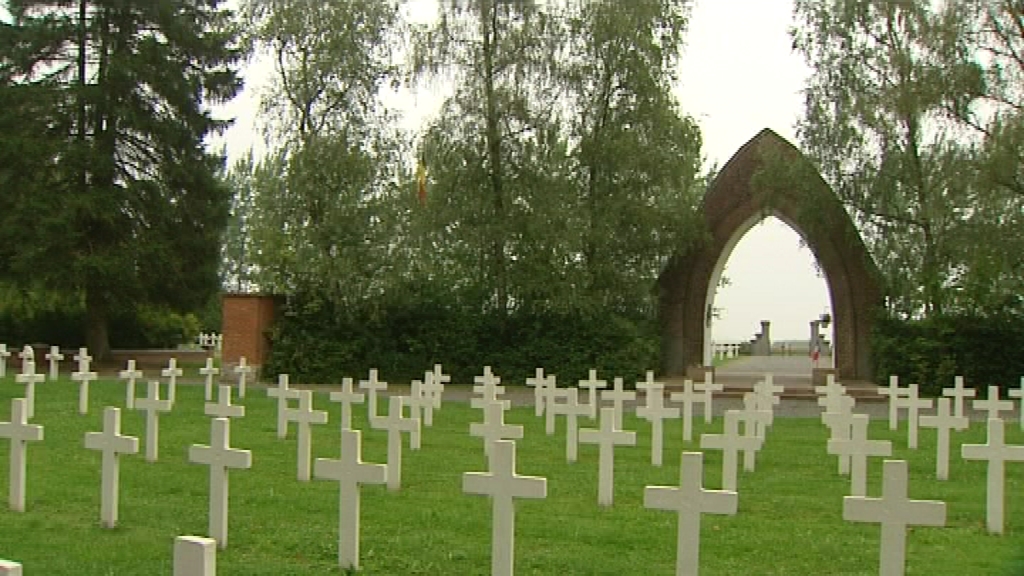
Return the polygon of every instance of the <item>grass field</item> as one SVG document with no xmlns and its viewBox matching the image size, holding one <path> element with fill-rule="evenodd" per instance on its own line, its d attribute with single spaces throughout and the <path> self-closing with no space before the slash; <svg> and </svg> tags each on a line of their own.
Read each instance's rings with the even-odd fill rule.
<svg viewBox="0 0 1024 576">
<path fill-rule="evenodd" d="M 35 422 L 45 425 L 45 440 L 29 446 L 26 513 L 19 514 L 0 507 L 0 557 L 23 562 L 26 576 L 170 575 L 173 537 L 207 532 L 208 467 L 187 463 L 188 445 L 209 443 L 209 421 L 202 413 L 202 387 L 179 386 L 175 411 L 160 418 L 160 462 L 147 464 L 141 455 L 122 458 L 119 528 L 110 531 L 99 528 L 100 453 L 84 449 L 84 433 L 101 429 L 103 405 L 123 406 L 123 384 L 104 381 L 93 383 L 90 414 L 77 415 L 77 385 L 64 381 L 38 386 Z M 597 446 L 581 445 L 577 464 L 564 462 L 564 425 L 550 438 L 531 409 L 516 408 L 505 419 L 526 426 L 525 438 L 518 442 L 518 473 L 548 477 L 548 499 L 516 502 L 516 574 L 604 574 L 673 575 L 677 516 L 642 507 L 644 485 L 678 483 L 679 423 L 667 427 L 664 468 L 649 465 L 649 425 L 627 415 L 625 427 L 638 431 L 639 447 L 616 449 L 615 506 L 607 510 L 597 507 Z M 700 572 L 707 575 L 776 574 L 877 574 L 879 526 L 843 522 L 840 509 L 850 481 L 836 474 L 836 459 L 825 454 L 826 430 L 816 419 L 779 419 L 770 431 L 755 473 L 740 473 L 738 516 L 704 516 Z M 402 491 L 390 494 L 382 485 L 362 488 L 361 572 L 376 575 L 476 575 L 490 572 L 490 500 L 461 492 L 462 472 L 485 470 L 481 441 L 468 435 L 469 423 L 480 419 L 477 411 L 454 401 L 435 414 L 435 427 L 423 430 L 423 450 L 404 453 Z M 294 426 L 287 441 L 275 438 L 276 404 L 261 390 L 250 389 L 245 419 L 232 421 L 232 445 L 253 451 L 253 469 L 230 472 L 230 548 L 218 553 L 218 575 L 337 575 L 338 488 L 335 482 L 297 482 Z M 906 450 L 905 430 L 891 434 L 885 422 L 871 422 L 871 437 L 894 439 L 895 457 L 910 460 L 910 497 L 947 501 L 947 528 L 913 528 L 908 538 L 907 573 L 933 575 L 1016 575 L 1024 573 L 1024 464 L 1007 464 L 1006 535 L 993 537 L 985 532 L 985 464 L 952 459 L 949 482 L 934 481 L 934 430 L 921 430 L 921 450 Z M 314 428 L 313 457 L 338 457 L 338 408 L 319 393 L 316 408 L 331 409 L 331 424 Z M 385 461 L 386 433 L 366 430 L 364 406 L 355 409 L 355 424 L 364 430 L 364 461 Z M 705 458 L 705 487 L 719 487 L 720 453 L 708 451 Z M 7 421 L 9 400 L 22 392 L 10 378 L 0 381 L 0 405 Z M 143 413 L 125 412 L 121 433 L 143 436 Z M 958 455 L 960 442 L 984 442 L 984 427 L 978 422 L 969 432 L 955 435 L 952 453 Z M 0 441 L 0 491 L 6 504 L 8 442 Z M 879 494 L 881 461 L 870 464 L 869 495 Z M 1024 434 L 1016 424 L 1007 426 L 1007 442 L 1024 444 Z M 721 432 L 721 418 L 708 427 L 698 418 L 694 432 Z"/>
</svg>

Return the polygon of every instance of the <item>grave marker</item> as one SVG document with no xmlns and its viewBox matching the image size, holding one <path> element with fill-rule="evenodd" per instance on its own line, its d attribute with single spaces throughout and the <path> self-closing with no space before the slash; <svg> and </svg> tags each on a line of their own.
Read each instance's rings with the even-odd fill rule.
<svg viewBox="0 0 1024 576">
<path fill-rule="evenodd" d="M 950 435 L 950 430 L 963 430 L 969 428 L 969 419 L 963 416 L 958 417 L 950 413 L 951 398 L 938 398 L 938 407 L 935 415 L 920 416 L 920 426 L 937 429 L 938 436 L 937 441 L 936 476 L 938 480 L 948 480 L 948 475 Z"/>
<path fill-rule="evenodd" d="M 613 408 L 602 408 L 599 429 L 583 429 L 579 431 L 579 442 L 589 444 L 597 444 L 599 448 L 599 484 L 598 505 L 603 506 L 609 506 L 613 505 L 614 473 L 614 446 L 636 446 L 636 432 L 618 430 L 615 425 Z"/>
<path fill-rule="evenodd" d="M 27 442 L 43 441 L 44 431 L 42 426 L 28 424 L 27 401 L 21 398 L 11 399 L 11 422 L 0 422 L 0 438 L 6 438 L 10 440 L 9 456 L 9 505 L 11 510 L 24 513 L 25 505 L 27 456 Z"/>
<path fill-rule="evenodd" d="M 1018 409 L 1021 429 L 1024 430 L 1024 377 L 1021 377 L 1019 388 L 1008 390 L 1008 397 L 1019 399 Z"/>
<path fill-rule="evenodd" d="M 120 435 L 120 410 L 115 407 L 106 407 L 104 411 L 104 427 L 102 432 L 88 432 L 85 436 L 85 448 L 102 452 L 101 481 L 101 525 L 107 528 L 115 528 L 118 518 L 119 480 L 119 460 L 120 454 L 136 454 L 138 450 L 138 438 Z"/>
<path fill-rule="evenodd" d="M 1004 439 L 1004 422 L 997 418 L 989 418 L 988 423 L 988 436 L 987 443 L 979 445 L 965 444 L 961 446 L 962 457 L 966 460 L 987 460 L 987 484 L 986 513 L 988 532 L 996 534 L 1002 534 L 1003 530 L 1005 475 L 1005 462 L 1024 462 L 1024 445 L 1006 445 Z"/>
<path fill-rule="evenodd" d="M 180 536 L 175 539 L 173 551 L 173 576 L 216 576 L 216 543 L 215 539 L 192 536 Z"/>
<path fill-rule="evenodd" d="M 841 396 L 836 401 L 836 411 L 822 413 L 821 420 L 830 430 L 830 440 L 849 440 L 855 415 L 852 410 L 855 404 L 855 399 L 848 396 Z M 850 460 L 848 456 L 840 455 L 838 461 L 838 474 L 845 475 L 850 474 Z"/>
<path fill-rule="evenodd" d="M 204 386 L 204 398 L 207 403 L 213 400 L 214 376 L 218 375 L 220 371 L 214 365 L 213 358 L 209 357 L 206 360 L 205 366 L 199 369 L 199 374 L 205 377 Z"/>
<path fill-rule="evenodd" d="M 578 388 L 566 388 L 565 393 L 566 401 L 562 403 L 553 403 L 546 408 L 552 415 L 565 415 L 567 424 L 566 431 L 566 454 L 567 462 L 576 462 L 578 458 L 578 418 L 589 416 L 589 407 L 584 404 L 580 404 L 578 400 Z"/>
<path fill-rule="evenodd" d="M 364 394 L 355 392 L 353 388 L 353 378 L 344 377 L 341 391 L 335 391 L 330 393 L 329 397 L 330 401 L 341 404 L 341 419 L 340 424 L 342 429 L 352 429 L 351 418 L 351 408 L 352 404 L 362 404 L 364 401 Z"/>
<path fill-rule="evenodd" d="M 229 469 L 247 469 L 252 467 L 252 451 L 230 448 L 230 420 L 225 418 L 216 418 L 211 421 L 211 445 L 192 445 L 189 449 L 189 462 L 208 465 L 210 469 L 209 524 L 209 536 L 217 541 L 219 549 L 226 549 L 228 540 L 228 527 Z"/>
<path fill-rule="evenodd" d="M 908 388 L 906 396 L 899 401 L 901 407 L 907 408 L 908 412 L 908 447 L 912 449 L 917 449 L 918 443 L 919 410 L 923 409 L 932 409 L 932 399 L 918 398 L 918 384 L 911 384 Z"/>
<path fill-rule="evenodd" d="M 120 371 L 118 374 L 119 379 L 126 380 L 126 401 L 125 408 L 130 410 L 135 408 L 136 384 L 137 379 L 143 378 L 143 372 L 136 369 L 136 361 L 133 359 L 129 359 L 125 370 Z"/>
<path fill-rule="evenodd" d="M 663 389 L 665 384 L 653 381 L 653 372 L 647 371 L 647 382 L 637 383 L 637 388 L 645 391 L 645 405 L 636 407 L 636 415 L 650 422 L 652 431 L 651 454 L 651 464 L 661 467 L 663 459 L 663 420 L 679 418 L 680 414 L 679 408 L 665 406 Z"/>
<path fill-rule="evenodd" d="M 247 377 L 253 373 L 253 367 L 247 364 L 247 360 L 245 356 L 241 356 L 238 363 L 234 368 L 234 372 L 238 377 L 239 399 L 243 399 L 246 397 Z"/>
<path fill-rule="evenodd" d="M 277 437 L 284 440 L 287 436 L 288 426 L 288 421 L 286 414 L 289 399 L 295 399 L 299 397 L 298 391 L 289 388 L 289 374 L 279 374 L 277 387 L 267 389 L 267 397 L 277 398 Z"/>
<path fill-rule="evenodd" d="M 340 567 L 345 570 L 358 570 L 359 566 L 360 484 L 385 484 L 389 473 L 388 466 L 363 462 L 361 452 L 361 434 L 359 430 L 341 429 L 341 459 L 316 458 L 314 468 L 315 478 L 338 481 L 339 485 L 339 546 L 338 559 Z"/>
<path fill-rule="evenodd" d="M 0 344 L 0 378 L 6 377 L 7 365 L 7 360 L 11 355 L 11 353 L 8 349 L 6 344 Z"/>
<path fill-rule="evenodd" d="M 34 351 L 33 347 L 29 345 L 25 345 L 22 350 L 19 356 L 22 361 L 22 366 L 24 371 L 24 366 L 25 362 L 31 362 L 35 363 Z"/>
<path fill-rule="evenodd" d="M 953 399 L 954 415 L 956 418 L 965 417 L 965 398 L 974 398 L 976 395 L 976 390 L 973 388 L 968 389 L 964 387 L 964 377 L 955 375 L 953 388 L 943 388 L 942 395 Z"/>
<path fill-rule="evenodd" d="M 35 372 L 35 365 L 34 361 L 28 361 L 23 363 L 23 371 L 14 378 L 17 383 L 25 384 L 25 395 L 27 416 L 28 420 L 34 418 L 35 385 L 45 381 L 45 375 Z"/>
<path fill-rule="evenodd" d="M 889 426 L 890 430 L 897 430 L 898 426 L 898 418 L 899 400 L 909 389 L 899 388 L 899 377 L 892 374 L 889 378 L 889 387 L 879 387 L 876 393 L 888 397 L 889 417 Z"/>
<path fill-rule="evenodd" d="M 65 356 L 60 351 L 59 346 L 51 346 L 49 353 L 45 354 L 45 358 L 49 363 L 49 377 L 51 381 L 57 381 L 59 378 L 59 362 L 64 360 Z"/>
<path fill-rule="evenodd" d="M 492 576 L 512 576 L 514 556 L 514 498 L 546 499 L 546 478 L 518 475 L 515 470 L 516 456 L 516 449 L 514 441 L 500 440 L 495 442 L 488 473 L 468 472 L 463 474 L 463 492 L 490 496 L 492 501 L 492 557 L 491 572 Z"/>
<path fill-rule="evenodd" d="M 431 427 L 433 422 L 432 416 L 435 403 L 428 389 L 432 386 L 419 380 L 412 380 L 408 402 L 412 416 L 421 419 L 424 426 Z M 427 372 L 428 377 L 432 377 L 432 373 Z"/>
<path fill-rule="evenodd" d="M 607 381 L 597 379 L 597 370 L 591 369 L 587 380 L 582 380 L 578 381 L 578 388 L 589 390 L 588 401 L 588 417 L 591 419 L 596 419 L 598 414 L 597 409 L 598 405 L 597 392 L 598 389 L 603 389 L 607 387 Z"/>
<path fill-rule="evenodd" d="M 676 576 L 698 575 L 701 519 L 702 514 L 736 515 L 738 507 L 738 495 L 735 491 L 715 490 L 708 490 L 703 487 L 703 452 L 683 452 L 681 456 L 679 487 L 661 486 L 647 486 L 644 490 L 644 508 L 672 511 L 678 513 L 677 531 Z"/>
<path fill-rule="evenodd" d="M 984 400 L 974 400 L 971 407 L 975 410 L 988 412 L 987 419 L 1001 419 L 1000 412 L 1013 410 L 1013 402 L 1009 400 L 1000 400 L 999 386 L 988 386 L 988 397 Z"/>
<path fill-rule="evenodd" d="M 827 453 L 849 458 L 851 462 L 851 496 L 866 496 L 866 480 L 869 456 L 882 457 L 891 456 L 892 452 L 891 442 L 879 440 L 868 440 L 869 415 L 857 414 L 853 416 L 849 437 L 830 439 L 827 446 Z"/>
<path fill-rule="evenodd" d="M 944 526 L 946 517 L 945 503 L 938 501 L 912 500 L 907 498 L 908 479 L 907 462 L 903 460 L 886 460 L 883 465 L 882 498 L 871 498 L 856 496 L 844 496 L 843 517 L 845 521 L 875 523 L 881 523 L 880 565 L 879 576 L 897 576 L 905 573 L 906 530 L 908 526 Z"/>
<path fill-rule="evenodd" d="M 555 418 L 557 413 L 553 411 L 553 407 L 558 404 L 558 399 L 568 399 L 568 390 L 573 388 L 553 388 L 547 391 L 545 403 L 547 408 L 545 415 L 545 427 L 547 435 L 554 435 L 556 427 Z M 589 406 L 586 409 L 586 415 L 589 415 Z"/>
<path fill-rule="evenodd" d="M 173 357 L 168 360 L 168 366 L 161 371 L 161 376 L 167 378 L 168 378 L 168 395 L 167 399 L 173 404 L 176 400 L 176 390 L 177 378 L 183 376 L 183 370 L 177 367 L 177 363 L 176 358 Z"/>
<path fill-rule="evenodd" d="M 174 407 L 170 400 L 161 400 L 159 396 L 160 383 L 156 381 L 149 381 L 147 397 L 137 399 L 135 403 L 135 409 L 146 412 L 145 458 L 147 462 L 156 462 L 158 457 L 159 413 L 168 412 Z"/>
<path fill-rule="evenodd" d="M 713 419 L 713 393 L 724 391 L 723 384 L 713 382 L 713 373 L 706 370 L 704 382 L 695 384 L 695 391 L 703 394 L 703 403 L 705 423 L 711 423 Z"/>
<path fill-rule="evenodd" d="M 484 423 L 470 423 L 470 435 L 483 439 L 485 455 L 490 459 L 493 443 L 498 440 L 511 439 L 521 439 L 523 435 L 523 427 L 519 425 L 509 425 L 504 423 L 504 406 L 499 402 L 493 402 L 484 409 Z"/>
<path fill-rule="evenodd" d="M 534 388 L 534 398 L 535 416 L 538 417 L 544 416 L 546 408 L 550 406 L 549 391 L 555 388 L 556 382 L 554 375 L 544 376 L 544 368 L 536 368 L 535 377 L 527 377 L 525 382 L 527 386 Z M 546 432 L 550 435 L 553 434 L 553 430 Z"/>
<path fill-rule="evenodd" d="M 429 380 L 429 387 L 428 391 L 433 399 L 435 409 L 441 409 L 443 402 L 443 396 L 446 384 L 451 382 L 451 376 L 443 373 L 442 364 L 435 364 Z"/>
<path fill-rule="evenodd" d="M 399 396 L 391 396 L 389 400 L 389 410 L 387 416 L 378 416 L 370 421 L 371 427 L 375 429 L 382 429 L 387 431 L 387 487 L 389 491 L 397 491 L 401 486 L 402 454 L 402 446 L 401 433 L 406 432 L 410 434 L 410 444 L 413 435 L 419 434 L 420 428 L 420 423 L 418 419 L 409 419 L 404 417 L 403 408 L 404 398 Z"/>
<path fill-rule="evenodd" d="M 683 428 L 682 437 L 684 442 L 688 442 L 692 441 L 692 422 L 693 404 L 703 401 L 695 393 L 692 380 L 685 379 L 682 392 L 674 392 L 670 394 L 670 400 L 674 402 L 678 402 L 682 403 L 680 414 L 683 424 Z"/>
<path fill-rule="evenodd" d="M 22 565 L 16 562 L 0 559 L 0 576 L 23 576 Z"/>
<path fill-rule="evenodd" d="M 506 411 L 511 407 L 511 401 L 500 399 L 499 396 L 504 394 L 505 388 L 500 385 L 500 377 L 493 375 L 490 366 L 484 366 L 483 376 L 474 376 L 475 383 L 472 389 L 473 393 L 481 395 L 471 399 L 471 407 L 486 410 L 489 405 L 498 401 Z"/>
<path fill-rule="evenodd" d="M 624 390 L 624 385 L 623 378 L 616 376 L 613 380 L 613 390 L 605 390 L 601 392 L 602 401 L 610 400 L 613 406 L 616 428 L 623 428 L 623 406 L 626 401 L 635 401 L 637 392 Z"/>
<path fill-rule="evenodd" d="M 89 382 L 98 378 L 98 373 L 90 371 L 90 364 L 93 358 L 88 355 L 87 349 L 83 347 L 73 359 L 78 362 L 78 370 L 71 373 L 71 380 L 79 382 L 79 414 L 88 414 Z"/>
<path fill-rule="evenodd" d="M 218 388 L 218 402 L 205 402 L 204 409 L 205 415 L 217 418 L 241 418 L 245 416 L 245 406 L 241 405 L 233 405 L 231 400 L 232 388 L 230 385 L 220 385 Z"/>
<path fill-rule="evenodd" d="M 757 396 L 752 392 L 746 392 L 743 397 L 743 409 L 738 412 L 739 423 L 743 425 L 743 435 L 747 438 L 756 438 L 765 439 L 764 432 L 773 422 L 773 410 L 760 410 Z M 756 464 L 756 454 L 760 448 L 749 448 L 743 450 L 744 456 L 744 470 L 754 472 Z M 759 430 L 763 435 L 758 435 Z"/>
<path fill-rule="evenodd" d="M 285 408 L 285 417 L 288 422 L 293 421 L 297 423 L 297 443 L 298 447 L 297 464 L 297 477 L 299 481 L 306 482 L 310 480 L 311 454 L 311 445 L 312 437 L 310 424 L 325 424 L 329 421 L 327 411 L 314 410 L 313 403 L 314 398 L 312 390 L 298 390 L 298 407 L 294 409 Z"/>
<path fill-rule="evenodd" d="M 378 381 L 378 373 L 377 369 L 369 369 L 369 379 L 359 381 L 359 388 L 367 390 L 368 421 L 372 422 L 378 416 L 377 409 L 377 395 L 378 391 L 383 391 L 387 389 L 387 382 Z"/>
<path fill-rule="evenodd" d="M 746 450 L 759 450 L 763 444 L 763 439 L 757 436 L 751 437 L 739 435 L 739 422 L 740 412 L 736 410 L 727 410 L 725 414 L 724 427 L 724 434 L 705 434 L 701 436 L 700 448 L 723 450 L 723 459 L 722 486 L 725 491 L 735 491 L 737 484 L 737 474 L 738 452 Z"/>
</svg>

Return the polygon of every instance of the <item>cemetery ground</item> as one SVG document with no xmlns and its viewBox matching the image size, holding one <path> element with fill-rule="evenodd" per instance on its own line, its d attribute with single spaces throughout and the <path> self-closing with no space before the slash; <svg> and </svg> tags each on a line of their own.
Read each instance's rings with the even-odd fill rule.
<svg viewBox="0 0 1024 576">
<path fill-rule="evenodd" d="M 91 385 L 88 415 L 77 414 L 77 385 L 64 378 L 37 386 L 34 423 L 45 426 L 45 440 L 29 443 L 26 512 L 0 511 L 0 558 L 22 561 L 26 575 L 170 575 L 173 538 L 182 535 L 207 535 L 209 467 L 187 463 L 188 446 L 210 443 L 210 419 L 203 414 L 203 386 L 179 385 L 174 410 L 160 416 L 159 461 L 144 461 L 145 414 L 124 408 L 124 382 L 101 380 Z M 506 414 L 506 422 L 525 426 L 524 439 L 517 441 L 517 473 L 547 477 L 547 499 L 516 501 L 516 574 L 674 574 L 677 514 L 642 507 L 645 485 L 678 486 L 680 451 L 698 449 L 700 434 L 722 432 L 721 410 L 711 424 L 705 424 L 698 407 L 693 442 L 682 443 L 680 420 L 666 422 L 664 466 L 650 465 L 650 425 L 627 412 L 623 428 L 637 431 L 637 446 L 615 449 L 614 506 L 599 508 L 597 446 L 581 444 L 577 463 L 565 462 L 565 422 L 560 418 L 555 436 L 548 436 L 531 407 L 516 406 Z M 842 520 L 843 496 L 849 494 L 850 478 L 837 474 L 837 459 L 826 453 L 827 429 L 817 418 L 775 418 L 753 472 L 740 472 L 737 516 L 703 516 L 700 555 L 701 574 L 877 574 L 880 526 Z M 481 439 L 468 435 L 470 423 L 481 421 L 481 411 L 459 401 L 446 401 L 431 427 L 422 428 L 422 450 L 410 451 L 404 435 L 401 489 L 394 493 L 379 485 L 361 487 L 361 573 L 376 575 L 439 574 L 488 574 L 490 566 L 491 506 L 488 498 L 462 493 L 462 473 L 487 470 Z M 231 446 L 252 451 L 253 468 L 230 472 L 229 547 L 217 553 L 218 575 L 338 574 L 338 484 L 330 481 L 297 482 L 295 425 L 284 440 L 276 438 L 276 401 L 252 386 L 243 400 L 247 414 L 231 422 Z M 909 497 L 947 502 L 947 527 L 908 529 L 907 574 L 1024 574 L 1024 465 L 1006 465 L 1006 532 L 1000 537 L 985 531 L 986 463 L 959 459 L 961 443 L 985 443 L 985 423 L 974 420 L 969 431 L 953 434 L 949 481 L 935 480 L 935 430 L 921 429 L 919 450 L 908 450 L 906 424 L 891 432 L 884 418 L 871 420 L 869 437 L 893 441 L 893 458 L 909 460 Z M 83 448 L 85 432 L 102 430 L 103 406 L 122 407 L 122 433 L 140 438 L 140 454 L 121 457 L 119 526 L 108 530 L 100 527 L 100 453 Z M 313 457 L 338 458 L 340 406 L 329 402 L 324 388 L 316 394 L 315 408 L 330 411 L 330 423 L 313 427 Z M 363 430 L 363 461 L 384 463 L 386 456 L 386 431 L 368 429 L 365 405 L 353 406 L 353 427 Z M 705 488 L 720 488 L 721 451 L 707 450 L 704 458 Z M 7 407 L 24 389 L 9 376 L 0 381 L 0 406 Z M 880 495 L 882 462 L 873 458 L 869 463 L 868 496 Z M 0 492 L 6 500 L 9 441 L 0 442 Z M 1024 444 L 1024 434 L 1015 420 L 1006 422 L 1007 443 Z M 583 418 L 579 426 L 594 429 L 597 423 Z"/>
</svg>

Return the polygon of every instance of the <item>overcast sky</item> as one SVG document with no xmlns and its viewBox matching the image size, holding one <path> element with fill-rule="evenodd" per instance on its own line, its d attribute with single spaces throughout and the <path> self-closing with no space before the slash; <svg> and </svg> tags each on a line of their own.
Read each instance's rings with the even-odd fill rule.
<svg viewBox="0 0 1024 576">
<path fill-rule="evenodd" d="M 692 16 L 677 92 L 684 111 L 694 117 L 701 127 L 708 161 L 723 166 L 738 148 L 765 127 L 796 143 L 794 125 L 802 109 L 801 89 L 808 70 L 800 57 L 792 52 L 788 29 L 791 24 L 792 0 L 697 0 Z M 715 323 L 713 338 L 720 342 L 750 339 L 759 328 L 761 319 L 771 320 L 773 339 L 807 339 L 808 323 L 830 307 L 825 279 L 818 277 L 810 251 L 800 245 L 799 235 L 778 220 L 770 219 L 752 229 L 737 246 L 729 260 L 725 273 L 732 284 L 719 292 L 715 305 L 723 310 L 722 318 Z M 236 123 L 225 136 L 230 156 L 235 157 L 254 145 L 259 148 L 255 127 L 256 100 L 260 85 L 267 82 L 269 67 L 257 61 L 246 70 L 247 90 L 224 109 L 224 114 L 236 116 Z M 405 111 L 404 127 L 414 130 L 437 111 L 444 94 L 403 92 L 389 100 Z M 407 8 L 409 17 L 421 21 L 434 13 L 435 0 L 414 0 Z"/>
</svg>

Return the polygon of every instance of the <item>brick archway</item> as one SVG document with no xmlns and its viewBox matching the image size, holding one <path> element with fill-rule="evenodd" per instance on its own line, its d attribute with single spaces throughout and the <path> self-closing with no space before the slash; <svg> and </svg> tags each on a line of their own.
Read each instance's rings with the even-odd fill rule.
<svg viewBox="0 0 1024 576">
<path fill-rule="evenodd" d="M 741 147 L 723 168 L 706 193 L 701 207 L 706 228 L 706 237 L 695 246 L 673 258 L 659 278 L 660 319 L 662 334 L 662 368 L 665 376 L 682 376 L 704 365 L 710 304 L 721 268 L 738 239 L 753 225 L 768 216 L 777 216 L 803 237 L 825 274 L 829 288 L 834 326 L 834 360 L 837 378 L 872 381 L 871 330 L 876 308 L 881 301 L 877 270 L 856 228 L 836 195 L 809 162 L 794 146 L 767 128 Z M 783 165 L 786 174 L 802 174 L 798 185 L 758 185 L 755 178 L 770 161 L 774 170 Z"/>
</svg>

